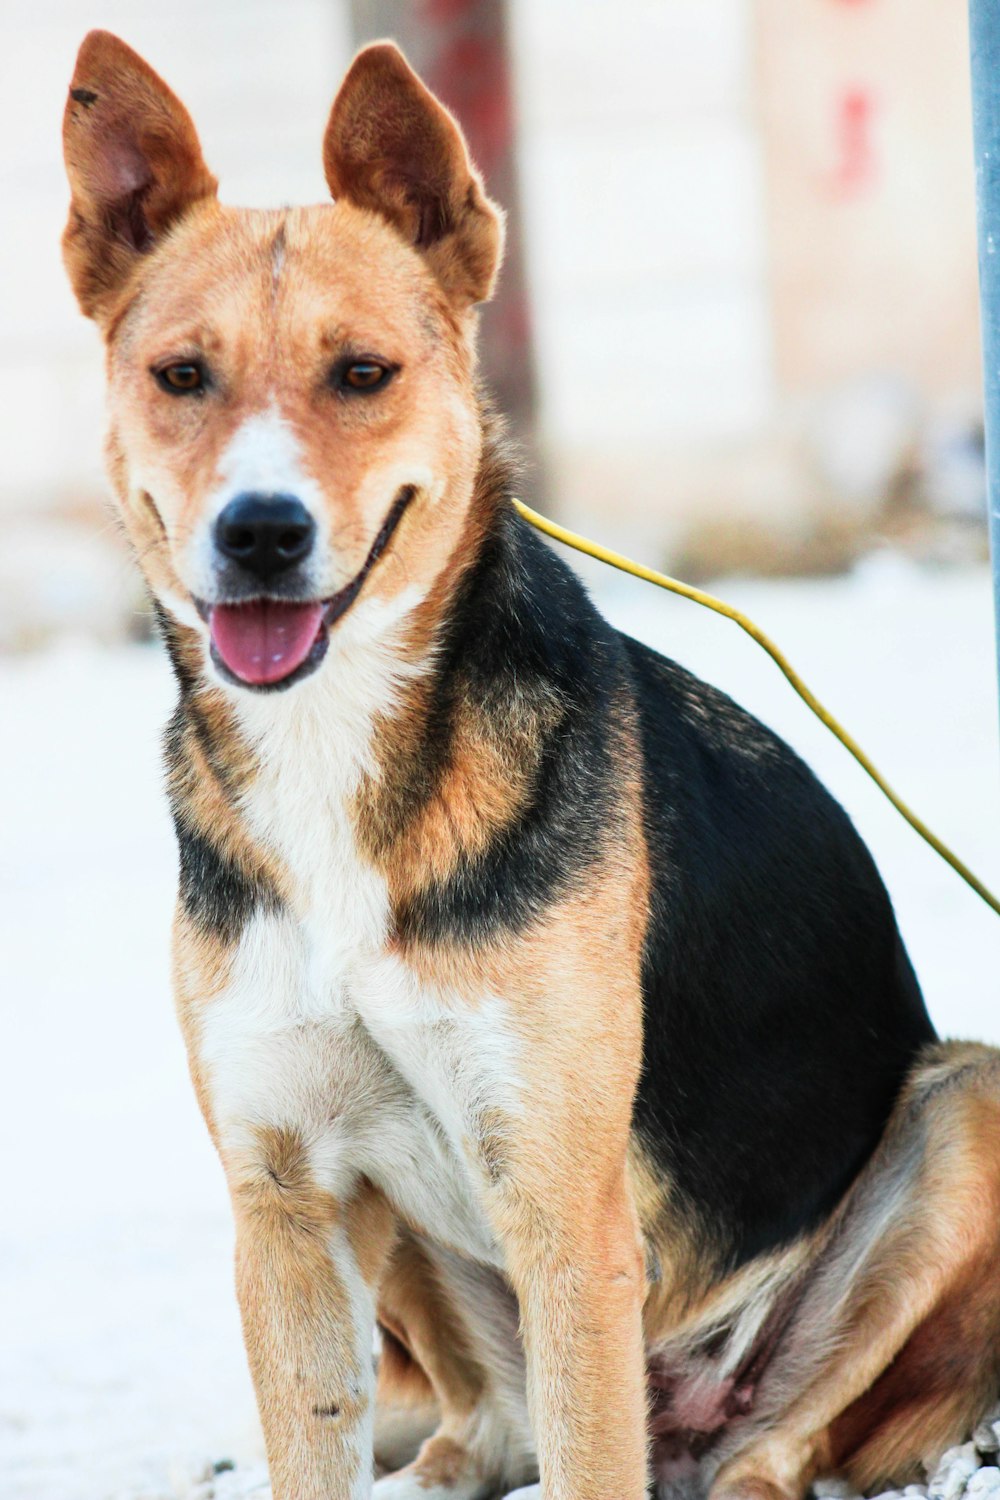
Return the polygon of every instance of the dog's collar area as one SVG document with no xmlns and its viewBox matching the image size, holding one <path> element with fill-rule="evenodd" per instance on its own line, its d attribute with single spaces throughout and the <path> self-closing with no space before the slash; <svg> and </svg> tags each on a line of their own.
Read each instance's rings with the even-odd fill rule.
<svg viewBox="0 0 1000 1500">
<path fill-rule="evenodd" d="M 399 491 L 372 543 L 361 569 L 336 593 L 323 601 L 291 600 L 286 597 L 261 594 L 250 600 L 208 602 L 195 598 L 194 602 L 199 614 L 209 625 L 212 632 L 210 650 L 213 663 L 224 680 L 249 691 L 268 692 L 285 690 L 312 673 L 320 665 L 328 649 L 330 628 L 341 618 L 356 600 L 368 577 L 387 548 L 405 512 L 416 493 L 416 486 L 406 485 Z M 258 612 L 267 613 L 267 607 L 305 610 L 317 603 L 323 604 L 312 644 L 289 672 L 262 680 L 245 677 L 231 668 L 219 647 L 213 615 L 216 610 L 237 611 L 258 608 Z"/>
</svg>

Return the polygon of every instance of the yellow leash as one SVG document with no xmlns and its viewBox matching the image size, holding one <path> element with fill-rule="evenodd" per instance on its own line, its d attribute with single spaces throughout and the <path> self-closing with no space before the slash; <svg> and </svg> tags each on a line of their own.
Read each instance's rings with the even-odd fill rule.
<svg viewBox="0 0 1000 1500">
<path fill-rule="evenodd" d="M 608 565 L 688 599 L 733 621 L 765 650 L 803 701 L 845 747 L 907 822 L 961 877 L 999 916 L 1000 901 L 950 849 L 939 839 L 890 786 L 855 740 L 814 695 L 778 648 L 756 624 L 740 611 L 708 593 L 644 566 L 554 523 L 515 498 L 513 502 L 520 516 L 546 535 Z"/>
</svg>

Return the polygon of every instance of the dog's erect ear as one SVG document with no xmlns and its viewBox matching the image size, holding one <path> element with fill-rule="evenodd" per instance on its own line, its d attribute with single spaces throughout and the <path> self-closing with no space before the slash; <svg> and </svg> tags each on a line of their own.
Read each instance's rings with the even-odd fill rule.
<svg viewBox="0 0 1000 1500">
<path fill-rule="evenodd" d="M 135 264 L 191 204 L 215 193 L 216 181 L 205 166 L 195 129 L 185 108 L 152 69 L 136 53 L 109 32 L 92 31 L 80 48 L 66 106 L 63 128 L 64 156 L 72 194 L 69 218 L 63 238 L 64 260 L 80 306 L 87 315 L 99 318 Z"/>
<path fill-rule="evenodd" d="M 422 252 L 451 298 L 462 307 L 487 299 L 492 291 L 502 252 L 504 219 L 486 195 L 457 123 L 411 69 L 400 51 L 392 43 L 378 42 L 362 50 L 351 65 L 333 105 L 324 140 L 324 167 L 331 194 L 382 215 Z"/>
</svg>

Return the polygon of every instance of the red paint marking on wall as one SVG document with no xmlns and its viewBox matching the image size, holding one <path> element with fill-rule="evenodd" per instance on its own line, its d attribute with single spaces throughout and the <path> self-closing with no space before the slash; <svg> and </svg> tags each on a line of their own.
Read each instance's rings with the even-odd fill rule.
<svg viewBox="0 0 1000 1500">
<path fill-rule="evenodd" d="M 877 175 L 873 123 L 876 112 L 876 103 L 871 90 L 861 87 L 847 87 L 838 96 L 835 108 L 836 163 L 833 175 L 833 185 L 836 191 L 845 195 L 854 195 L 871 186 Z"/>
</svg>

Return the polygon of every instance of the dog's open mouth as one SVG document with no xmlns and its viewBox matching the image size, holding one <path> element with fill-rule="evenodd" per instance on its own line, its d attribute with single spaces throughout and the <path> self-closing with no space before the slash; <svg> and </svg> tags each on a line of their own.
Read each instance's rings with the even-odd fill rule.
<svg viewBox="0 0 1000 1500">
<path fill-rule="evenodd" d="M 357 597 L 369 573 L 384 551 L 415 491 L 408 485 L 398 494 L 359 572 L 333 596 L 324 600 L 301 601 L 264 597 L 200 607 L 209 624 L 213 661 L 229 679 L 260 691 L 287 687 L 307 676 L 320 664 L 328 648 L 330 627 L 344 614 Z"/>
<path fill-rule="evenodd" d="M 298 672 L 314 656 L 316 666 L 325 651 L 327 636 L 324 602 L 294 603 L 269 599 L 259 599 L 244 603 L 216 605 L 208 611 L 213 656 L 233 677 L 250 686 L 267 687 L 282 683 Z"/>
</svg>

